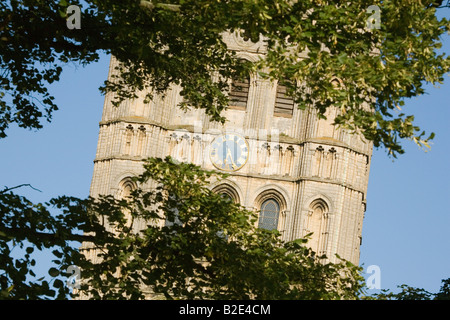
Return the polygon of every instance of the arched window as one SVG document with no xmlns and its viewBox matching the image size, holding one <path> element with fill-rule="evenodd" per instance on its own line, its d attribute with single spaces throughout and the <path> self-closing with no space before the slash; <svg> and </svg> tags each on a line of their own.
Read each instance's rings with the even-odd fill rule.
<svg viewBox="0 0 450 320">
<path fill-rule="evenodd" d="M 222 193 L 220 194 L 222 198 L 230 202 L 234 202 L 234 199 L 227 193 Z"/>
<path fill-rule="evenodd" d="M 267 199 L 262 203 L 261 207 L 258 227 L 269 230 L 274 230 L 278 228 L 278 223 L 280 211 L 280 205 L 276 200 L 272 199 Z"/>
<path fill-rule="evenodd" d="M 236 203 L 240 203 L 240 198 L 239 194 L 236 189 L 237 186 L 234 186 L 226 182 L 227 183 L 222 183 L 216 186 L 212 189 L 212 191 L 218 194 L 222 195 L 223 198 L 227 198 L 231 200 L 232 202 Z"/>
<path fill-rule="evenodd" d="M 135 183 L 133 182 L 131 178 L 124 178 L 119 184 L 119 199 L 124 200 L 131 200 L 132 196 L 132 192 L 137 188 Z"/>
<path fill-rule="evenodd" d="M 131 198 L 131 194 L 133 190 L 134 189 L 132 184 L 130 183 L 123 185 L 122 195 L 122 199 L 127 199 L 127 200 Z"/>
<path fill-rule="evenodd" d="M 329 218 L 328 217 L 329 210 L 328 206 L 324 200 L 320 199 L 317 199 L 310 203 L 309 210 L 307 217 L 306 226 L 307 232 L 312 234 L 309 245 L 313 251 L 320 255 L 325 254 L 327 249 L 328 239 Z"/>
<path fill-rule="evenodd" d="M 287 89 L 286 85 L 278 84 L 276 93 L 276 97 L 274 111 L 274 116 L 292 117 L 293 113 L 294 105 L 294 101 L 292 97 L 287 95 Z"/>
<path fill-rule="evenodd" d="M 131 124 L 127 126 L 125 132 L 125 147 L 124 154 L 126 155 L 130 155 L 131 151 L 131 145 L 133 137 L 134 132 L 133 131 L 133 127 Z"/>
<path fill-rule="evenodd" d="M 119 184 L 119 195 L 118 195 L 120 200 L 132 201 L 132 192 L 137 189 L 137 185 L 133 182 L 131 178 L 124 178 Z M 129 227 L 133 224 L 133 219 L 129 210 L 128 209 L 124 209 L 123 213 L 128 221 L 126 225 Z"/>
<path fill-rule="evenodd" d="M 231 86 L 231 89 L 229 94 L 230 106 L 235 107 L 242 109 L 246 109 L 247 105 L 250 85 L 250 81 L 249 77 L 245 77 L 247 78 L 239 79 L 233 79 Z"/>
</svg>

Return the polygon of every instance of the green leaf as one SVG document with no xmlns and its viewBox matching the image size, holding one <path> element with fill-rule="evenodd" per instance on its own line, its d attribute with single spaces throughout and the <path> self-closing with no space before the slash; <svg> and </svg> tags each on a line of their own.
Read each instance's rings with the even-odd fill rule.
<svg viewBox="0 0 450 320">
<path fill-rule="evenodd" d="M 55 277 L 56 277 L 60 274 L 59 270 L 53 267 L 51 268 L 50 268 L 48 272 L 50 276 Z"/>
<path fill-rule="evenodd" d="M 53 250 L 52 252 L 54 256 L 55 255 L 57 258 L 61 258 L 63 255 L 63 253 L 57 250 Z"/>
<path fill-rule="evenodd" d="M 54 287 L 57 288 L 61 288 L 65 285 L 64 284 L 60 279 L 56 279 L 53 284 Z"/>
</svg>

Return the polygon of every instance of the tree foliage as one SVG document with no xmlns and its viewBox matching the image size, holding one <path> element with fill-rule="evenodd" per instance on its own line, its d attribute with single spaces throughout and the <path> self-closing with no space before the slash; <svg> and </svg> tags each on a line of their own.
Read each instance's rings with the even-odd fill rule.
<svg viewBox="0 0 450 320">
<path fill-rule="evenodd" d="M 435 293 L 428 292 L 428 291 L 422 288 L 417 288 L 409 286 L 404 284 L 397 287 L 402 291 L 395 293 L 389 290 L 382 290 L 381 293 L 375 294 L 369 298 L 371 299 L 384 300 L 450 300 L 450 278 L 441 280 L 442 285 L 439 292 Z"/>
<path fill-rule="evenodd" d="M 10 0 L 1 2 L 0 49 L 1 82 L 0 135 L 4 137 L 11 122 L 26 128 L 40 128 L 42 118 L 50 119 L 57 107 L 46 85 L 58 81 L 64 64 L 70 62 L 85 64 L 97 61 L 100 51 L 114 55 L 121 63 L 116 77 L 102 87 L 103 92 L 114 92 L 115 102 L 120 103 L 124 99 L 135 98 L 138 91 L 148 92 L 147 100 L 155 92 L 163 92 L 172 84 L 181 85 L 183 98 L 180 108 L 201 108 L 215 121 L 225 121 L 221 113 L 227 106 L 228 79 L 252 71 L 270 79 L 289 79 L 290 89 L 300 108 L 313 107 L 322 118 L 332 105 L 340 110 L 335 123 L 351 131 L 361 133 L 375 145 L 385 147 L 392 156 L 403 153 L 402 139 L 410 139 L 422 146 L 427 146 L 430 138 L 413 123 L 414 117 L 399 111 L 407 99 L 426 93 L 423 85 L 442 83 L 444 75 L 449 71 L 449 57 L 438 51 L 441 45 L 441 38 L 449 29 L 448 19 L 437 19 L 434 1 L 411 0 L 365 1 L 338 2 L 334 1 L 246 0 L 223 1 L 215 0 L 126 1 L 102 0 L 71 1 L 33 0 Z M 239 32 L 247 41 L 263 42 L 266 53 L 259 62 L 242 63 L 221 39 L 224 32 Z M 81 29 L 68 29 L 65 20 L 71 16 L 66 10 L 69 4 L 81 6 Z M 368 23 L 373 17 L 373 6 L 379 7 L 379 28 L 368 28 Z M 332 85 L 336 78 L 340 85 Z"/>
<path fill-rule="evenodd" d="M 96 199 L 57 198 L 44 205 L 34 205 L 12 194 L 2 198 L 1 245 L 1 273 L 0 291 L 3 298 L 64 298 L 69 291 L 60 278 L 69 265 L 75 264 L 81 269 L 82 285 L 77 292 L 82 298 L 105 299 L 142 299 L 150 292 L 161 298 L 219 299 L 356 299 L 362 291 L 363 281 L 359 268 L 343 260 L 337 263 L 329 263 L 305 246 L 305 239 L 282 243 L 279 232 L 256 228 L 256 214 L 207 188 L 212 179 L 224 178 L 216 173 L 205 171 L 195 165 L 175 162 L 170 158 L 163 159 L 149 159 L 141 176 L 137 178 L 140 186 L 129 199 L 119 200 L 109 196 Z M 27 281 L 26 276 L 36 276 L 33 271 L 34 263 L 29 256 L 33 249 L 54 248 L 55 262 L 58 266 L 49 270 L 51 281 Z M 88 259 L 72 245 L 74 240 L 88 242 L 96 257 Z M 10 251 L 14 245 L 26 249 L 24 258 L 13 259 Z M 55 207 L 60 213 L 53 218 L 49 213 L 49 206 Z"/>
<path fill-rule="evenodd" d="M 181 85 L 183 99 L 181 108 L 201 108 L 215 121 L 224 122 L 222 112 L 227 106 L 228 79 L 252 72 L 261 77 L 275 80 L 284 79 L 300 108 L 313 108 L 321 118 L 332 106 L 340 110 L 334 123 L 351 131 L 361 133 L 377 147 L 385 147 L 392 156 L 403 153 L 402 140 L 409 139 L 425 147 L 433 135 L 427 136 L 413 123 L 414 117 L 399 111 L 408 99 L 425 93 L 425 83 L 440 84 L 449 69 L 449 56 L 439 53 L 442 36 L 449 31 L 449 20 L 436 18 L 435 1 L 408 0 L 366 1 L 215 0 L 122 1 L 106 0 L 9 0 L 0 2 L 0 138 L 6 137 L 8 128 L 13 124 L 30 129 L 38 129 L 58 108 L 48 87 L 59 80 L 65 64 L 74 63 L 83 65 L 97 61 L 100 53 L 112 54 L 121 62 L 114 77 L 101 88 L 102 93 L 113 92 L 116 104 L 136 96 L 136 92 L 163 93 L 172 85 Z M 139 181 L 144 184 L 152 180 L 160 183 L 155 190 L 138 189 L 133 195 L 133 201 L 117 200 L 110 196 L 98 199 L 56 198 L 45 204 L 35 204 L 6 188 L 0 192 L 0 297 L 10 299 L 65 298 L 69 290 L 60 277 L 71 264 L 83 269 L 83 292 L 94 298 L 143 298 L 142 285 L 167 298 L 281 298 L 322 299 L 355 298 L 361 290 L 361 281 L 356 268 L 346 263 L 324 264 L 304 244 L 302 240 L 282 244 L 278 234 L 254 228 L 254 214 L 210 192 L 205 184 L 213 175 L 194 166 L 153 159 L 148 163 Z M 264 53 L 258 62 L 242 62 L 225 44 L 222 37 L 223 32 L 238 32 L 244 40 L 263 43 Z M 55 266 L 49 270 L 50 281 L 33 273 L 36 262 L 32 254 L 44 248 L 52 250 Z M 88 241 L 100 251 L 100 262 L 89 261 L 73 246 L 74 242 Z M 81 7 L 81 29 L 69 29 L 66 24 L 69 4 Z M 138 233 L 129 226 L 130 219 L 156 222 L 167 219 L 171 222 L 158 227 L 151 223 Z M 366 10 L 375 4 L 380 10 L 380 28 L 366 28 L 373 12 Z M 448 296 L 448 282 L 438 297 Z M 427 293 L 411 290 L 424 297 L 429 297 Z"/>
</svg>

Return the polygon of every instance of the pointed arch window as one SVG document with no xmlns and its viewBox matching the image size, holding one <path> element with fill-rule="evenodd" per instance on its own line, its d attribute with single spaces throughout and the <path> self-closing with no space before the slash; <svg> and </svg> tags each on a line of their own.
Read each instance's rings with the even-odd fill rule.
<svg viewBox="0 0 450 320">
<path fill-rule="evenodd" d="M 133 193 L 137 188 L 136 184 L 133 182 L 131 178 L 125 178 L 120 182 L 119 187 L 119 199 L 122 200 L 126 200 L 127 202 L 132 201 L 133 197 Z M 126 226 L 129 227 L 133 224 L 133 218 L 129 209 L 123 209 L 122 213 L 126 216 L 125 217 L 127 220 Z"/>
<path fill-rule="evenodd" d="M 258 227 L 263 229 L 272 230 L 276 230 L 278 227 L 278 223 L 280 212 L 280 205 L 276 200 L 272 199 L 267 199 L 262 203 L 261 207 Z"/>
<path fill-rule="evenodd" d="M 239 194 L 236 189 L 236 188 L 231 185 L 227 183 L 221 183 L 212 189 L 212 191 L 216 193 L 221 195 L 223 198 L 227 198 L 231 200 L 232 202 L 236 203 L 240 203 L 240 199 Z"/>
<path fill-rule="evenodd" d="M 320 199 L 315 199 L 310 205 L 306 223 L 307 232 L 312 234 L 310 242 L 309 240 L 309 245 L 313 251 L 320 255 L 326 254 L 328 245 L 329 219 L 329 210 L 328 206 L 324 200 Z"/>
<path fill-rule="evenodd" d="M 137 188 L 136 184 L 133 182 L 131 178 L 125 178 L 120 182 L 119 187 L 120 192 L 119 195 L 119 199 L 124 200 L 131 200 L 132 196 L 132 192 Z"/>
<path fill-rule="evenodd" d="M 222 193 L 220 194 L 222 198 L 230 202 L 234 202 L 234 199 L 227 193 Z"/>
</svg>

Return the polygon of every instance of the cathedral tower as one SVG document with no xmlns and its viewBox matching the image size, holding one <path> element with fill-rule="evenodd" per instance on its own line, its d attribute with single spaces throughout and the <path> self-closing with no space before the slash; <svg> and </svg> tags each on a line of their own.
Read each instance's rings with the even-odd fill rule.
<svg viewBox="0 0 450 320">
<path fill-rule="evenodd" d="M 202 110 L 181 111 L 177 106 L 181 99 L 179 87 L 172 87 L 164 98 L 157 96 L 145 105 L 142 99 L 123 102 L 119 108 L 112 105 L 112 93 L 106 96 L 100 128 L 98 144 L 90 193 L 94 197 L 101 194 L 112 194 L 123 198 L 134 187 L 130 177 L 141 174 L 143 160 L 149 157 L 165 157 L 169 155 L 178 160 L 191 162 L 205 169 L 226 171 L 231 175 L 225 180 L 217 181 L 210 186 L 213 191 L 226 194 L 234 200 L 249 209 L 259 210 L 259 227 L 279 230 L 284 240 L 288 241 L 313 233 L 309 244 L 316 253 L 324 253 L 333 261 L 336 254 L 358 265 L 359 260 L 362 229 L 372 149 L 372 144 L 357 136 L 336 128 L 332 125 L 334 114 L 333 108 L 327 113 L 327 120 L 319 120 L 312 109 L 299 110 L 291 98 L 286 96 L 284 86 L 252 75 L 241 82 L 230 93 L 231 106 L 222 114 L 228 121 L 223 125 L 211 122 Z M 246 41 L 234 34 L 225 35 L 225 40 L 231 50 L 235 50 L 240 58 L 255 61 L 264 49 L 261 43 Z M 112 58 L 110 73 L 117 62 Z"/>
</svg>

